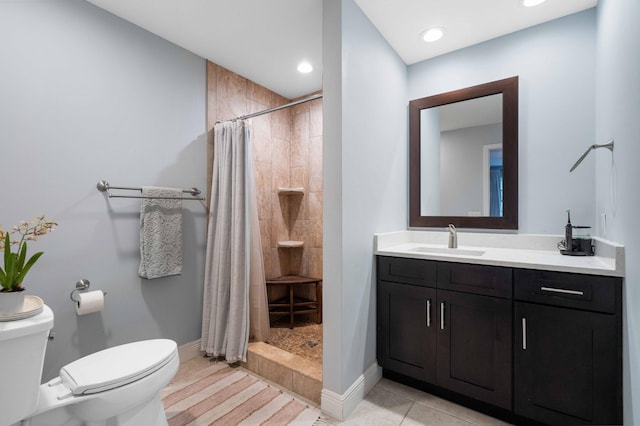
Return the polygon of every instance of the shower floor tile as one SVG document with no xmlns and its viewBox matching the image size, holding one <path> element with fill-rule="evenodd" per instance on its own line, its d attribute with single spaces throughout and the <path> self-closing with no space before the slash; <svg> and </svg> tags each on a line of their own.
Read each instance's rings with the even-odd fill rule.
<svg viewBox="0 0 640 426">
<path fill-rule="evenodd" d="M 268 343 L 273 346 L 302 357 L 308 360 L 322 364 L 322 353 L 323 349 L 322 334 L 322 325 L 311 321 L 300 320 L 296 322 L 296 326 L 292 329 L 289 328 L 288 318 L 284 318 L 272 322 L 270 336 Z"/>
</svg>

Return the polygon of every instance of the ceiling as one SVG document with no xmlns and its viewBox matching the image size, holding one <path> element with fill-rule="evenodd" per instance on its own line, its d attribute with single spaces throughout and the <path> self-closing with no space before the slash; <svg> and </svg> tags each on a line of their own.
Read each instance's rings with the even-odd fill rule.
<svg viewBox="0 0 640 426">
<path fill-rule="evenodd" d="M 495 94 L 473 99 L 442 105 L 437 108 L 440 120 L 440 132 L 498 123 L 502 123 L 502 107 L 503 103 L 502 94 Z M 430 108 L 422 111 L 433 110 Z"/>
<path fill-rule="evenodd" d="M 289 99 L 293 99 L 322 89 L 322 0 L 86 0 L 89 2 L 192 52 L 255 82 Z M 354 0 L 407 65 L 596 6 L 598 0 L 548 0 L 537 7 L 525 8 L 516 0 Z M 419 37 L 421 32 L 432 26 L 444 27 L 446 36 L 438 42 L 426 44 Z M 300 74 L 296 69 L 297 64 L 304 59 L 315 68 L 309 74 Z"/>
</svg>

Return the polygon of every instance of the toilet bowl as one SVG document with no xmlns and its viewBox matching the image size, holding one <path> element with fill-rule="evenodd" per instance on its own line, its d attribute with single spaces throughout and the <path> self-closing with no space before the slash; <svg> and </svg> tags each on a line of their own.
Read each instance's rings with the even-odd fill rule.
<svg viewBox="0 0 640 426">
<path fill-rule="evenodd" d="M 146 426 L 167 425 L 167 423 L 159 392 L 173 378 L 179 366 L 179 359 L 176 342 L 166 339 L 156 339 L 130 343 L 106 349 L 84 357 L 62 367 L 58 377 L 41 385 L 40 380 L 48 333 L 53 323 L 53 313 L 45 305 L 43 312 L 31 318 L 0 324 L 0 375 L 3 379 L 0 387 L 0 425 L 41 426 L 71 425 Z M 36 354 L 25 363 L 8 363 L 5 353 L 14 356 L 27 353 Z M 11 393 L 12 388 L 7 383 L 21 383 L 19 392 Z"/>
</svg>

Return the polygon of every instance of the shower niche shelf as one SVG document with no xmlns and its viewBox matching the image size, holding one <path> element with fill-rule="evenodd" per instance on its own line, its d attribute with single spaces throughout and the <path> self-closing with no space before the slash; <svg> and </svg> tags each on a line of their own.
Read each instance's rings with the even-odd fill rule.
<svg viewBox="0 0 640 426">
<path fill-rule="evenodd" d="M 292 248 L 303 247 L 304 243 L 303 241 L 279 241 L 278 243 L 278 247 L 281 248 Z"/>
<path fill-rule="evenodd" d="M 304 187 L 278 187 L 278 195 L 304 196 Z M 304 246 L 304 241 L 292 241 L 278 241 L 278 248 L 298 248 Z M 294 202 L 299 202 L 297 198 L 289 199 L 285 197 L 285 200 L 291 200 L 289 201 L 285 201 L 285 211 L 289 211 L 289 203 Z M 287 227 L 290 229 L 292 226 L 291 219 L 287 219 Z"/>
<path fill-rule="evenodd" d="M 300 187 L 279 187 L 278 190 L 278 194 L 287 195 L 303 195 L 304 193 L 304 188 Z"/>
</svg>

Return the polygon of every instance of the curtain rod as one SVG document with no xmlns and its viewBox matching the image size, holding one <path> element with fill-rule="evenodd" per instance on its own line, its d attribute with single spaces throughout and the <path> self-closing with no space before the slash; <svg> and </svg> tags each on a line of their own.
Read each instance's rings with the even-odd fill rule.
<svg viewBox="0 0 640 426">
<path fill-rule="evenodd" d="M 234 121 L 247 119 L 255 117 L 277 111 L 282 109 L 287 108 L 318 99 L 322 98 L 324 96 L 321 94 L 316 94 L 309 97 L 305 98 L 282 105 L 261 111 L 241 116 L 228 120 L 223 121 Z M 221 120 L 216 123 L 222 122 Z"/>
</svg>

